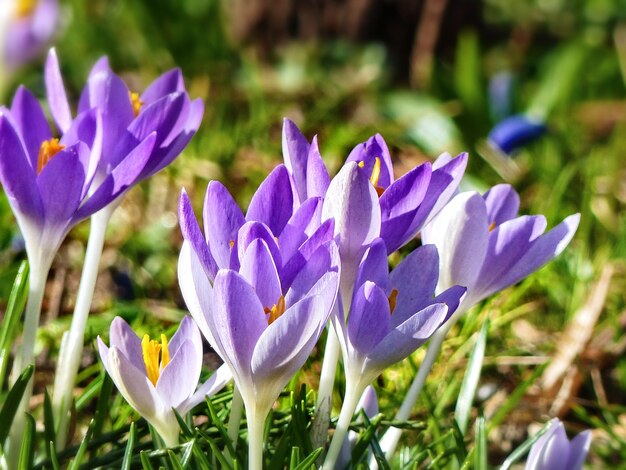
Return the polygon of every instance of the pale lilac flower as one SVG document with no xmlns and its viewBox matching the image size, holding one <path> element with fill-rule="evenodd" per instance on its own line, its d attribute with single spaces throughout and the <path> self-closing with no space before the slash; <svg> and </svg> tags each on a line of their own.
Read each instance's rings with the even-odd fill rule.
<svg viewBox="0 0 626 470">
<path fill-rule="evenodd" d="M 585 431 L 579 434 L 570 441 L 567 437 L 562 423 L 557 417 L 551 421 L 550 427 L 548 429 L 531 448 L 525 468 L 528 470 L 578 470 L 582 469 L 590 447 L 591 439 L 591 431 Z"/>
<path fill-rule="evenodd" d="M 11 69 L 15 69 L 32 61 L 46 49 L 57 31 L 59 16 L 59 7 L 58 0 L 3 0 L 0 9 L 0 52 L 4 66 Z"/>
<path fill-rule="evenodd" d="M 110 330 L 110 348 L 98 336 L 98 346 L 101 359 L 105 368 L 120 392 L 133 408 L 154 426 L 169 447 L 178 444 L 179 426 L 174 413 L 173 408 L 182 416 L 207 397 L 219 392 L 230 380 L 231 376 L 227 368 L 222 366 L 196 391 L 202 367 L 202 340 L 198 328 L 190 317 L 185 317 L 176 332 L 169 341 L 161 334 L 161 342 L 150 340 L 147 334 L 141 340 L 121 317 L 116 317 L 112 322 Z"/>
<path fill-rule="evenodd" d="M 518 216 L 519 196 L 510 185 L 496 185 L 482 196 L 475 192 L 465 192 L 457 195 L 422 232 L 422 242 L 436 244 L 439 254 L 440 274 L 438 288 L 439 292 L 453 285 L 467 286 L 467 294 L 459 311 L 464 311 L 481 300 L 521 280 L 561 253 L 571 240 L 578 226 L 580 215 L 574 214 L 546 233 L 546 221 L 544 216 Z"/>
</svg>

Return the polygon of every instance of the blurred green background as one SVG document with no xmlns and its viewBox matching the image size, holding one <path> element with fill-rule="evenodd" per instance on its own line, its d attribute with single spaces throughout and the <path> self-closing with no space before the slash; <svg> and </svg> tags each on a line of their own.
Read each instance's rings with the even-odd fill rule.
<svg viewBox="0 0 626 470">
<path fill-rule="evenodd" d="M 478 407 L 487 416 L 507 410 L 490 436 L 494 463 L 525 438 L 528 428 L 554 414 L 555 395 L 564 400 L 557 413 L 568 421 L 572 430 L 594 428 L 593 466 L 626 462 L 626 368 L 624 330 L 626 323 L 626 215 L 626 0 L 593 0 L 375 1 L 215 0 L 63 0 L 56 44 L 70 98 L 76 100 L 92 64 L 102 55 L 109 56 L 112 67 L 138 92 L 168 68 L 181 67 L 191 96 L 205 99 L 206 110 L 202 127 L 183 155 L 164 171 L 131 191 L 111 222 L 89 329 L 89 340 L 106 331 L 114 315 L 122 314 L 141 331 L 156 330 L 181 318 L 184 310 L 176 279 L 176 261 L 181 241 L 176 216 L 178 193 L 186 186 L 199 213 L 208 180 L 222 180 L 244 206 L 269 170 L 281 161 L 281 118 L 292 118 L 309 138 L 317 134 L 326 164 L 335 172 L 353 146 L 379 131 L 386 138 L 399 173 L 444 151 L 471 153 L 465 187 L 482 190 L 501 182 L 511 182 L 521 194 L 523 213 L 544 213 L 552 227 L 568 214 L 582 212 L 580 231 L 565 254 L 515 289 L 510 289 L 474 311 L 447 342 L 418 416 L 427 421 L 436 437 L 439 417 L 451 414 L 473 338 L 487 315 L 492 321 Z M 44 306 L 45 325 L 40 336 L 40 383 L 49 383 L 61 332 L 67 327 L 79 278 L 88 222 L 73 231 L 55 261 Z M 549 391 L 541 389 L 541 366 L 569 341 L 561 332 L 570 321 L 582 321 L 577 313 L 588 300 L 604 267 L 613 267 L 607 294 L 599 301 L 600 319 L 584 324 L 589 335 L 572 364 L 574 387 Z M 504 116 L 524 112 L 544 118 L 549 132 L 509 157 L 493 154 L 484 141 L 489 132 Z M 12 214 L 3 196 L 0 205 L 0 299 L 6 299 L 23 253 Z M 382 410 L 390 418 L 421 357 L 417 356 L 390 371 L 379 381 Z M 20 70 L 3 100 L 6 104 L 20 82 L 44 99 L 42 60 Z M 315 387 L 319 362 L 314 356 L 304 379 Z M 489 92 L 501 83 L 507 91 L 498 100 Z M 92 349 L 85 352 L 85 365 L 97 363 Z M 506 399 L 520 392 L 513 402 Z"/>
</svg>

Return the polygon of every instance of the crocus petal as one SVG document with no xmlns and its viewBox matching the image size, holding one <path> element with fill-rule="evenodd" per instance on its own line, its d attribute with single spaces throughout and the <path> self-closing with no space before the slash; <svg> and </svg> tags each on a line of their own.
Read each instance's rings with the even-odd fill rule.
<svg viewBox="0 0 626 470">
<path fill-rule="evenodd" d="M 226 268 L 230 266 L 231 254 L 239 230 L 246 221 L 241 210 L 228 191 L 222 184 L 216 181 L 211 181 L 207 188 L 204 204 L 204 227 L 206 238 L 209 244 L 211 253 L 216 263 L 219 268 Z"/>
<path fill-rule="evenodd" d="M 166 407 L 171 408 L 176 408 L 188 398 L 192 395 L 196 388 L 200 376 L 202 364 L 202 352 L 198 353 L 197 349 L 190 340 L 184 340 L 173 355 L 170 361 L 163 370 L 160 375 L 156 385 L 156 391 Z"/>
<path fill-rule="evenodd" d="M 310 198 L 303 203 L 295 212 L 289 220 L 280 234 L 278 243 L 280 247 L 283 258 L 288 260 L 296 251 L 313 233 L 319 226 L 321 222 L 322 198 Z"/>
<path fill-rule="evenodd" d="M 109 340 L 111 347 L 115 346 L 137 369 L 145 371 L 145 364 L 143 360 L 141 341 L 124 319 L 118 316 L 111 322 Z"/>
<path fill-rule="evenodd" d="M 187 307 L 190 313 L 203 334 L 211 344 L 216 343 L 207 321 L 207 317 L 212 315 L 214 306 L 213 301 L 213 289 L 202 264 L 197 254 L 193 249 L 189 241 L 185 240 L 182 245 L 178 263 L 178 275 L 180 288 Z"/>
<path fill-rule="evenodd" d="M 183 416 L 193 408 L 208 397 L 212 396 L 224 388 L 232 379 L 232 374 L 227 364 L 222 364 L 211 376 L 208 380 L 199 387 L 194 394 L 178 406 L 177 409 Z"/>
<path fill-rule="evenodd" d="M 487 291 L 496 292 L 492 286 L 501 286 L 501 280 L 506 274 L 531 247 L 534 241 L 546 229 L 546 221 L 544 216 L 523 216 L 508 221 L 497 227 L 490 233 L 489 240 L 482 268 L 478 277 L 476 288 L 470 292 L 471 297 L 476 297 L 478 293 Z"/>
<path fill-rule="evenodd" d="M 368 281 L 373 282 L 385 291 L 389 290 L 389 274 L 387 250 L 384 240 L 377 237 L 367 249 L 359 266 L 355 287 L 358 288 Z"/>
<path fill-rule="evenodd" d="M 101 116 L 98 110 L 93 109 L 80 114 L 72 122 L 71 126 L 61 139 L 60 143 L 67 146 L 80 141 L 86 144 L 89 148 L 91 152 L 82 154 L 82 158 L 87 158 L 82 163 L 87 172 L 85 178 L 85 182 L 81 199 L 86 196 L 99 164 L 102 153 L 103 135 L 103 126 Z"/>
<path fill-rule="evenodd" d="M 156 131 L 157 135 L 157 148 L 167 144 L 170 136 L 182 113 L 184 108 L 189 106 L 188 97 L 183 93 L 174 93 L 164 97 L 148 106 L 146 106 L 138 116 L 129 124 L 128 131 L 137 139 L 142 140 L 149 134 Z"/>
<path fill-rule="evenodd" d="M 433 219 L 444 207 L 456 192 L 463 176 L 467 165 L 468 157 L 468 153 L 461 153 L 456 157 L 441 165 L 438 159 L 433 165 L 433 171 L 427 193 L 419 211 L 419 217 L 424 217 L 424 225 Z"/>
<path fill-rule="evenodd" d="M 205 273 L 212 282 L 219 269 L 209 249 L 203 234 L 199 226 L 189 198 L 185 189 L 183 187 L 179 200 L 179 223 L 183 237 L 189 243 L 201 262 Z"/>
<path fill-rule="evenodd" d="M 334 241 L 330 241 L 318 247 L 316 251 L 312 254 L 295 276 L 289 287 L 285 297 L 287 306 L 295 303 L 307 295 L 316 283 L 329 271 L 338 272 L 340 263 L 338 248 Z"/>
<path fill-rule="evenodd" d="M 156 141 L 156 134 L 152 133 L 136 146 L 119 165 L 112 170 L 85 203 L 80 208 L 76 215 L 75 220 L 86 217 L 96 212 L 116 199 L 134 184 L 138 176 L 149 159 Z M 59 157 L 55 156 L 52 161 L 56 161 Z"/>
<path fill-rule="evenodd" d="M 372 282 L 366 281 L 354 294 L 348 319 L 348 335 L 351 345 L 358 354 L 365 356 L 387 335 L 390 329 L 390 318 L 391 316 L 389 302 L 385 293 L 382 289 Z"/>
<path fill-rule="evenodd" d="M 263 307 L 253 289 L 242 276 L 232 270 L 220 270 L 215 278 L 214 289 L 214 305 L 213 314 L 207 318 L 210 329 L 214 332 L 215 344 L 211 344 L 225 362 L 229 363 L 234 376 L 244 381 L 251 377 L 251 363 L 254 349 L 260 337 L 268 326 Z"/>
<path fill-rule="evenodd" d="M 519 209 L 520 200 L 518 194 L 510 185 L 504 184 L 500 184 L 489 189 L 483 196 L 486 204 L 488 217 L 490 224 L 500 225 L 506 221 L 516 217 Z"/>
<path fill-rule="evenodd" d="M 70 128 L 72 121 L 72 116 L 67 98 L 58 60 L 54 47 L 48 54 L 45 66 L 45 83 L 50 111 L 61 133 L 65 133 Z"/>
<path fill-rule="evenodd" d="M 183 78 L 181 70 L 179 68 L 175 68 L 161 75 L 148 86 L 141 96 L 141 100 L 146 104 L 150 104 L 167 95 L 172 93 L 185 91 Z"/>
<path fill-rule="evenodd" d="M 346 284 L 352 284 L 355 278 L 358 266 L 366 248 L 380 234 L 381 216 L 377 193 L 365 173 L 361 171 L 356 163 L 350 162 L 345 165 L 331 182 L 325 199 L 322 214 L 322 221 L 333 217 L 335 221 L 335 232 L 338 242 L 343 265 L 342 272 Z"/>
<path fill-rule="evenodd" d="M 447 317 L 447 306 L 443 304 L 434 304 L 420 311 L 389 332 L 368 355 L 368 357 L 363 366 L 364 370 L 371 370 L 371 374 L 377 375 L 387 367 L 405 358 L 427 341 Z"/>
<path fill-rule="evenodd" d="M 560 421 L 556 420 L 549 430 L 534 444 L 526 466 L 527 469 L 540 470 L 571 470 L 567 465 L 567 459 L 569 451 L 569 443 L 562 424 Z"/>
<path fill-rule="evenodd" d="M 153 419 L 165 413 L 166 409 L 159 396 L 155 388 L 146 376 L 145 371 L 140 371 L 131 363 L 127 359 L 117 348 L 113 346 L 109 350 L 109 355 L 107 361 L 107 371 L 118 389 L 128 403 L 142 415 L 148 419 Z"/>
<path fill-rule="evenodd" d="M 530 274 L 561 253 L 569 243 L 573 237 L 577 229 L 580 219 L 580 214 L 573 214 L 551 230 L 544 234 L 536 238 L 530 247 L 505 274 L 494 283 L 490 285 L 487 291 L 481 292 L 481 298 L 487 296 L 494 292 L 505 288 L 517 282 Z"/>
<path fill-rule="evenodd" d="M 303 203 L 307 198 L 307 158 L 309 154 L 309 144 L 307 140 L 295 124 L 290 120 L 285 118 L 283 121 L 282 140 L 282 147 L 284 164 L 288 172 L 291 176 L 291 179 L 298 204 Z"/>
<path fill-rule="evenodd" d="M 393 172 L 393 167 L 389 151 L 385 141 L 380 134 L 376 134 L 366 141 L 356 146 L 351 152 L 345 162 L 353 162 L 358 163 L 363 162 L 363 170 L 369 177 L 372 173 L 376 158 L 380 159 L 380 174 L 377 186 L 385 189 L 394 181 Z"/>
<path fill-rule="evenodd" d="M 432 302 L 439 275 L 439 256 L 435 245 L 424 245 L 411 252 L 389 275 L 390 289 L 397 289 L 396 305 L 392 315 L 394 325 L 398 325 L 406 320 L 416 312 Z"/>
<path fill-rule="evenodd" d="M 325 197 L 330 182 L 330 178 L 325 164 L 320 153 L 316 136 L 314 137 L 310 147 L 307 162 L 307 167 L 306 171 L 307 179 L 306 184 L 307 198 L 316 197 Z"/>
<path fill-rule="evenodd" d="M 290 307 L 266 329 L 257 342 L 251 362 L 251 368 L 256 387 L 255 396 L 256 401 L 268 407 L 275 401 L 280 392 L 291 378 L 303 365 L 317 341 L 330 312 L 328 302 L 324 295 L 315 295 L 306 297 Z"/>
<path fill-rule="evenodd" d="M 250 284 L 254 288 L 259 299 L 264 307 L 269 308 L 276 304 L 282 294 L 281 289 L 281 283 L 276 266 L 268 247 L 265 241 L 261 239 L 255 239 L 247 248 L 244 256 L 241 262 L 240 273 Z"/>
<path fill-rule="evenodd" d="M 438 288 L 439 292 L 455 285 L 466 286 L 471 294 L 486 253 L 489 235 L 486 209 L 483 199 L 478 193 L 466 192 L 458 195 L 445 207 L 433 221 L 422 230 L 422 239 L 425 244 L 436 244 L 440 259 Z"/>
<path fill-rule="evenodd" d="M 582 468 L 590 448 L 591 438 L 591 431 L 584 431 L 579 434 L 570 441 L 569 458 L 566 467 L 573 470 L 578 470 Z"/>
<path fill-rule="evenodd" d="M 241 262 L 244 259 L 246 250 L 247 250 L 249 245 L 258 239 L 264 240 L 272 256 L 276 268 L 280 270 L 282 266 L 282 259 L 277 242 L 268 226 L 260 222 L 246 222 L 240 229 L 237 235 L 237 240 L 234 249 L 236 249 L 238 258 Z"/>
<path fill-rule="evenodd" d="M 181 321 L 178 329 L 168 342 L 168 346 L 170 357 L 174 356 L 184 341 L 189 341 L 195 349 L 198 356 L 202 356 L 203 347 L 202 346 L 202 339 L 200 333 L 196 324 L 191 317 L 185 316 Z"/>
<path fill-rule="evenodd" d="M 289 173 L 284 165 L 278 165 L 261 184 L 251 200 L 246 216 L 246 221 L 259 221 L 265 223 L 275 235 L 279 235 L 293 214 L 293 194 L 289 179 Z"/>
<path fill-rule="evenodd" d="M 428 162 L 413 169 L 389 186 L 380 199 L 381 214 L 382 218 L 381 235 L 387 246 L 388 253 L 392 253 L 409 241 L 416 235 L 424 221 L 424 216 L 416 217 L 419 213 L 419 209 L 428 189 L 432 171 Z"/>
<path fill-rule="evenodd" d="M 24 145 L 26 147 L 32 168 L 37 168 L 37 162 L 39 150 L 42 143 L 53 137 L 44 113 L 37 99 L 24 87 L 20 86 L 16 92 L 11 105 L 11 115 L 16 128 L 17 133 L 22 136 Z"/>
<path fill-rule="evenodd" d="M 89 150 L 85 144 L 80 143 L 74 146 L 61 150 L 46 164 L 37 178 L 37 184 L 43 203 L 46 221 L 50 224 L 69 224 L 82 201 L 83 187 L 87 170 L 81 163 L 81 159 L 85 162 L 86 158 L 81 158 L 81 153 L 89 155 Z"/>
<path fill-rule="evenodd" d="M 42 201 L 35 181 L 36 175 L 35 170 L 31 165 L 21 141 L 12 124 L 6 110 L 1 110 L 0 115 L 0 180 L 12 206 L 33 220 L 42 221 L 44 212 Z"/>
</svg>

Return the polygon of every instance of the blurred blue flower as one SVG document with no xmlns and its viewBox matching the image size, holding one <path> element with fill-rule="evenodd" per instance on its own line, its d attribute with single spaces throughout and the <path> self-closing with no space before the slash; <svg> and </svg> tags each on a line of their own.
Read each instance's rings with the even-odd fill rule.
<svg viewBox="0 0 626 470">
<path fill-rule="evenodd" d="M 518 149 L 542 136 L 547 130 L 546 124 L 521 114 L 512 116 L 501 121 L 491 130 L 488 136 L 488 142 L 493 147 L 508 155 Z"/>
</svg>

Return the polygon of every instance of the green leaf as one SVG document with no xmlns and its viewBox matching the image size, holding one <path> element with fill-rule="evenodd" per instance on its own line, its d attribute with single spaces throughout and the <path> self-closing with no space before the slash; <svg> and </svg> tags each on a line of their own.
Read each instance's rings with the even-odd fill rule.
<svg viewBox="0 0 626 470">
<path fill-rule="evenodd" d="M 3 423 L 0 427 L 0 447 L 3 447 L 10 431 L 11 425 L 12 424 L 23 396 L 34 371 L 34 365 L 28 365 L 20 375 L 14 385 L 9 392 L 7 396 L 4 404 L 0 413 L 0 423 Z"/>
<path fill-rule="evenodd" d="M 49 456 L 49 459 L 52 465 L 53 469 L 54 470 L 60 470 L 61 468 L 56 452 L 56 446 L 54 442 L 53 441 L 49 441 L 47 446 L 47 452 Z"/>
<path fill-rule="evenodd" d="M 48 459 L 52 459 L 51 449 L 56 449 L 56 431 L 54 423 L 54 417 L 51 400 L 50 396 L 46 388 L 44 394 L 44 405 L 43 409 L 44 413 L 44 436 L 47 443 L 52 443 L 52 446 L 46 446 L 46 450 Z M 56 454 L 56 450 L 54 453 Z"/>
<path fill-rule="evenodd" d="M 315 462 L 321 454 L 323 450 L 322 448 L 318 448 L 311 453 L 292 470 L 310 470 L 312 466 L 315 469 Z"/>
<path fill-rule="evenodd" d="M 299 448 L 294 446 L 291 450 L 291 454 L 289 468 L 293 469 L 297 467 L 300 461 L 300 450 Z"/>
<path fill-rule="evenodd" d="M 136 436 L 135 423 L 131 422 L 130 428 L 128 436 L 128 439 L 123 458 L 121 468 L 123 470 L 130 470 L 131 466 L 131 463 L 133 455 L 134 444 Z"/>
<path fill-rule="evenodd" d="M 482 81 L 482 59 L 480 53 L 480 47 L 477 34 L 472 30 L 465 30 L 459 35 L 454 65 L 454 81 L 456 90 L 463 103 L 470 113 L 476 116 L 482 116 L 482 113 L 485 101 L 484 93 L 485 87 Z"/>
<path fill-rule="evenodd" d="M 150 461 L 149 453 L 145 451 L 141 451 L 140 454 L 140 458 L 142 466 L 144 470 L 154 470 L 152 465 Z"/>
<path fill-rule="evenodd" d="M 207 398 L 206 401 L 208 407 L 212 422 L 216 427 L 220 435 L 224 441 L 231 456 L 236 455 L 235 448 L 229 436 L 228 437 L 228 432 L 222 421 L 219 417 L 212 403 L 210 398 Z"/>
<path fill-rule="evenodd" d="M 191 459 L 193 455 L 193 451 L 196 444 L 196 440 L 194 439 L 188 443 L 184 445 L 183 444 L 184 452 L 181 459 L 181 464 L 185 469 L 189 466 Z"/>
<path fill-rule="evenodd" d="M 475 450 L 474 459 L 475 464 L 474 468 L 479 469 L 486 469 L 488 460 L 487 441 L 487 432 L 485 422 L 485 418 L 481 415 L 476 422 Z"/>
<path fill-rule="evenodd" d="M 230 462 L 226 459 L 225 454 L 221 450 L 215 441 L 207 434 L 198 428 L 197 431 L 207 442 L 211 448 L 215 456 L 222 466 L 224 468 L 232 470 L 233 467 Z"/>
<path fill-rule="evenodd" d="M 93 431 L 94 424 L 94 420 L 92 419 L 89 424 L 87 431 L 81 442 L 75 457 L 70 463 L 67 470 L 78 470 L 81 463 L 86 452 L 88 444 L 91 438 Z"/>
<path fill-rule="evenodd" d="M 179 425 L 183 434 L 184 435 L 188 438 L 192 438 L 194 435 L 194 433 L 189 427 L 185 421 L 180 415 L 176 409 L 172 407 L 172 410 Z"/>
<path fill-rule="evenodd" d="M 184 469 L 175 453 L 171 450 L 168 450 L 168 455 L 170 463 L 171 463 L 174 470 L 184 470 Z"/>
<path fill-rule="evenodd" d="M 33 466 L 35 445 L 35 420 L 30 414 L 26 413 L 25 428 L 23 433 L 18 466 L 18 470 L 31 470 Z"/>
<path fill-rule="evenodd" d="M 5 383 L 5 378 L 12 345 L 20 320 L 21 314 L 25 305 L 28 293 L 28 279 L 29 267 L 27 262 L 23 261 L 18 270 L 8 301 L 0 329 L 0 386 Z"/>
<path fill-rule="evenodd" d="M 110 413 L 111 397 L 113 382 L 105 371 L 102 369 L 102 378 L 100 392 L 99 394 L 94 417 L 94 421 L 95 421 L 93 434 L 94 438 L 98 437 L 102 434 L 102 430 L 104 426 L 105 420 L 110 418 Z"/>
<path fill-rule="evenodd" d="M 465 435 L 472 405 L 478 385 L 479 381 L 485 352 L 486 342 L 489 326 L 488 318 L 484 323 L 476 340 L 475 345 L 471 353 L 456 404 L 455 417 L 457 423 L 462 434 Z"/>
</svg>

